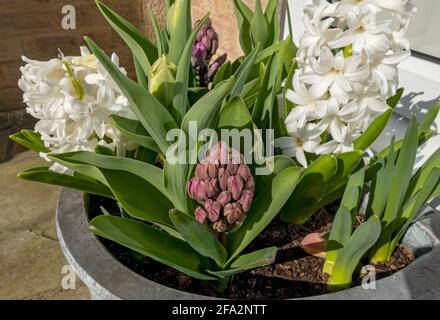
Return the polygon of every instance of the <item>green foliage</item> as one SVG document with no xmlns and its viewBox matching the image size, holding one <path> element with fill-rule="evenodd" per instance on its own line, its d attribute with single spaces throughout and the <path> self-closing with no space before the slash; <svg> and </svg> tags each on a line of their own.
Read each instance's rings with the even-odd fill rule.
<svg viewBox="0 0 440 320">
<path fill-rule="evenodd" d="M 328 284 L 332 290 L 339 290 L 349 287 L 352 281 L 352 277 L 361 260 L 368 257 L 370 263 L 379 263 L 386 262 L 390 259 L 401 239 L 411 225 L 419 220 L 427 204 L 440 194 L 440 150 L 438 150 L 427 160 L 423 166 L 414 173 L 413 172 L 418 147 L 420 130 L 428 129 L 434 118 L 430 113 L 419 128 L 414 117 L 412 118 L 404 138 L 397 149 L 393 138 L 387 153 L 383 151 L 384 156 L 378 157 L 373 165 L 375 170 L 369 173 L 370 177 L 366 176 L 365 169 L 361 169 L 350 177 L 339 208 L 335 217 L 329 239 L 323 272 L 331 275 Z M 358 226 L 354 227 L 359 205 L 362 198 L 362 189 L 365 181 L 372 179 L 365 216 L 365 221 Z"/>
</svg>

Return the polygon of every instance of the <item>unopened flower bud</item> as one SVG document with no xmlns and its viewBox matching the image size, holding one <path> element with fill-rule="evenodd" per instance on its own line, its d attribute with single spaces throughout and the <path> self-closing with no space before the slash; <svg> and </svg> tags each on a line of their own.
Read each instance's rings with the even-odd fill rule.
<svg viewBox="0 0 440 320">
<path fill-rule="evenodd" d="M 200 206 L 196 208 L 195 213 L 195 217 L 198 222 L 202 224 L 206 224 L 207 223 L 208 215 L 205 210 L 201 207 Z"/>
<path fill-rule="evenodd" d="M 228 178 L 228 191 L 231 193 L 233 200 L 237 201 L 238 200 L 239 200 L 244 186 L 242 178 L 238 176 L 232 176 Z"/>
<path fill-rule="evenodd" d="M 238 201 L 241 205 L 242 208 L 245 213 L 249 211 L 253 198 L 253 194 L 252 192 L 248 190 L 244 190 L 242 193 L 240 200 Z"/>
<path fill-rule="evenodd" d="M 177 68 L 168 58 L 167 56 L 163 55 L 153 65 L 150 70 L 149 75 L 149 89 L 150 93 L 160 101 L 166 108 L 170 108 L 172 105 L 174 97 L 174 87 Z"/>
</svg>

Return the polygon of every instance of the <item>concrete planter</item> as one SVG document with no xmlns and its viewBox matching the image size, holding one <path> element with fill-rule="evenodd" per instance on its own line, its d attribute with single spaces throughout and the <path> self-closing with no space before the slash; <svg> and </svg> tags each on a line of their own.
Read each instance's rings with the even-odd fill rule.
<svg viewBox="0 0 440 320">
<path fill-rule="evenodd" d="M 56 216 L 56 226 L 61 247 L 68 261 L 82 281 L 87 285 L 93 299 L 214 299 L 209 297 L 184 292 L 167 287 L 146 279 L 130 270 L 114 258 L 88 229 L 88 220 L 84 209 L 83 194 L 72 190 L 64 189 L 61 193 L 58 204 Z M 415 224 L 408 232 L 404 240 L 404 245 L 416 253 L 426 253 L 409 266 L 389 277 L 377 281 L 375 290 L 364 290 L 360 286 L 336 293 L 307 298 L 309 299 L 440 299 L 440 253 L 439 240 L 430 229 L 429 223 Z"/>
</svg>

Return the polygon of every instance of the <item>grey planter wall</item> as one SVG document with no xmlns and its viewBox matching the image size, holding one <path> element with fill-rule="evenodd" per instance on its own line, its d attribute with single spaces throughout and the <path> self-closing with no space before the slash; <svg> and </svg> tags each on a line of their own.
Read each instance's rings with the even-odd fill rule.
<svg viewBox="0 0 440 320">
<path fill-rule="evenodd" d="M 184 292 L 163 286 L 147 279 L 133 272 L 116 260 L 104 247 L 92 233 L 88 231 L 88 222 L 85 211 L 82 193 L 67 189 L 63 189 L 60 196 L 56 216 L 57 231 L 61 247 L 68 261 L 82 281 L 88 286 L 93 299 L 189 299 L 214 299 L 212 298 Z M 353 288 L 341 292 L 308 298 L 309 299 L 440 299 L 440 253 L 439 240 L 435 233 L 435 226 L 440 226 L 440 220 L 432 220 L 411 227 L 404 240 L 404 245 L 417 252 L 429 252 L 418 259 L 408 267 L 387 278 L 377 281 L 376 290 L 365 290 L 360 287 Z"/>
</svg>

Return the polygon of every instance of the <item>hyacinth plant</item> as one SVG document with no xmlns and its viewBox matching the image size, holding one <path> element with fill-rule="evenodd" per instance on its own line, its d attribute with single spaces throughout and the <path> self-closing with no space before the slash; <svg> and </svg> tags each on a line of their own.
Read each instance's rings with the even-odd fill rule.
<svg viewBox="0 0 440 320">
<path fill-rule="evenodd" d="M 49 130 L 23 131 L 10 137 L 15 141 L 41 153 L 64 171 L 58 172 L 45 168 L 35 168 L 19 174 L 22 179 L 56 184 L 112 199 L 119 204 L 122 212 L 111 214 L 105 212 L 91 221 L 91 231 L 198 279 L 209 281 L 220 290 L 224 289 L 232 274 L 273 263 L 276 252 L 275 246 L 243 254 L 246 248 L 279 212 L 296 185 L 301 171 L 290 158 L 279 155 L 265 160 L 274 166 L 270 176 L 254 177 L 256 165 L 243 163 L 244 155 L 233 149 L 224 147 L 225 141 L 211 147 L 204 160 L 197 164 L 175 163 L 168 158 L 168 152 L 174 144 L 183 145 L 188 157 L 198 154 L 202 141 L 185 144 L 191 123 L 196 123 L 199 129 L 259 129 L 263 119 L 271 116 L 271 122 L 265 122 L 264 128 L 280 127 L 280 117 L 273 118 L 275 103 L 266 103 L 256 92 L 270 80 L 278 83 L 271 97 L 273 101 L 281 89 L 282 74 L 286 74 L 293 57 L 282 53 L 279 46 L 266 51 L 257 43 L 249 54 L 233 63 L 213 62 L 210 77 L 212 84 L 205 88 L 197 77 L 201 61 L 197 60 L 201 43 L 210 53 L 204 57 L 205 68 L 216 49 L 218 40 L 207 15 L 192 28 L 191 0 L 167 1 L 167 24 L 161 30 L 150 11 L 156 37 L 156 44 L 151 43 L 140 31 L 101 2 L 97 1 L 98 7 L 106 19 L 131 49 L 138 81 L 130 79 L 114 57 L 110 59 L 92 39 L 85 37 L 91 52 L 84 50 L 81 58 L 62 57 L 51 62 L 59 68 L 54 71 L 39 67 L 40 62 L 31 62 L 38 66 L 22 76 L 30 85 L 24 88 L 26 101 L 32 111 L 41 110 L 41 125 L 46 125 Z M 93 124 L 85 140 L 76 140 L 76 148 L 67 149 L 55 148 L 50 139 L 55 136 L 58 118 L 65 125 L 62 129 L 77 136 L 85 120 Z M 32 99 L 48 92 L 60 92 L 67 96 L 58 84 L 67 86 L 74 110 L 78 109 L 93 112 L 98 105 L 104 110 L 101 121 L 95 121 L 85 112 L 79 117 L 73 117 L 63 99 L 55 100 L 58 104 Z M 118 152 L 112 146 L 118 141 L 100 127 L 113 130 L 132 145 L 132 152 Z M 89 77 L 80 77 L 85 71 L 85 66 L 100 71 L 91 77 L 98 85 L 92 88 L 87 87 Z M 227 155 L 237 155 L 238 163 L 221 158 L 216 161 L 212 159 L 218 150 L 228 150 Z M 55 107 L 66 113 L 54 114 L 54 119 L 45 117 Z M 255 139 L 255 150 L 264 149 L 264 140 Z M 170 140 L 168 134 L 174 130 L 180 131 L 176 141 Z M 92 90 L 98 91 L 94 100 L 83 100 Z M 113 108 L 113 100 L 123 101 L 124 108 Z M 98 140 L 89 149 L 83 146 L 92 139 Z M 115 91 L 98 92 L 108 87 Z M 26 99 L 28 92 L 34 94 L 31 99 Z M 266 78 L 260 82 L 260 73 Z M 57 82 L 50 82 L 58 75 Z"/>
<path fill-rule="evenodd" d="M 335 290 L 345 289 L 351 285 L 353 275 L 360 262 L 381 263 L 389 261 L 396 248 L 409 227 L 416 222 L 428 217 L 432 212 L 426 209 L 427 204 L 436 197 L 440 195 L 440 150 L 436 151 L 417 171 L 413 172 L 418 146 L 418 132 L 424 129 L 422 123 L 418 128 L 414 117 L 408 128 L 405 138 L 397 147 L 393 140 L 390 146 L 375 158 L 374 162 L 368 170 L 362 169 L 351 176 L 348 183 L 339 208 L 336 214 L 327 245 L 326 259 L 322 271 L 330 275 L 328 283 L 330 289 Z M 363 218 L 364 222 L 355 227 L 356 218 L 360 204 L 368 194 L 368 203 Z M 362 191 L 367 175 L 373 176 L 371 190 L 363 195 Z M 436 105 L 437 113 L 440 105 Z"/>
<path fill-rule="evenodd" d="M 285 124 L 288 135 L 277 139 L 276 143 L 284 155 L 292 156 L 296 162 L 306 168 L 296 189 L 285 206 L 281 215 L 282 220 L 289 223 L 303 224 L 318 210 L 342 197 L 349 176 L 358 166 L 363 166 L 362 159 L 365 152 L 384 130 L 403 93 L 403 88 L 397 89 L 398 79 L 397 66 L 405 57 L 409 56 L 409 45 L 405 35 L 414 7 L 410 0 L 394 1 L 357 1 L 345 0 L 337 1 L 315 0 L 312 5 L 306 6 L 304 20 L 305 32 L 301 39 L 295 60 L 297 69 L 288 76 L 284 90 Z M 425 131 L 420 132 L 421 143 L 432 135 L 428 125 Z"/>
</svg>

